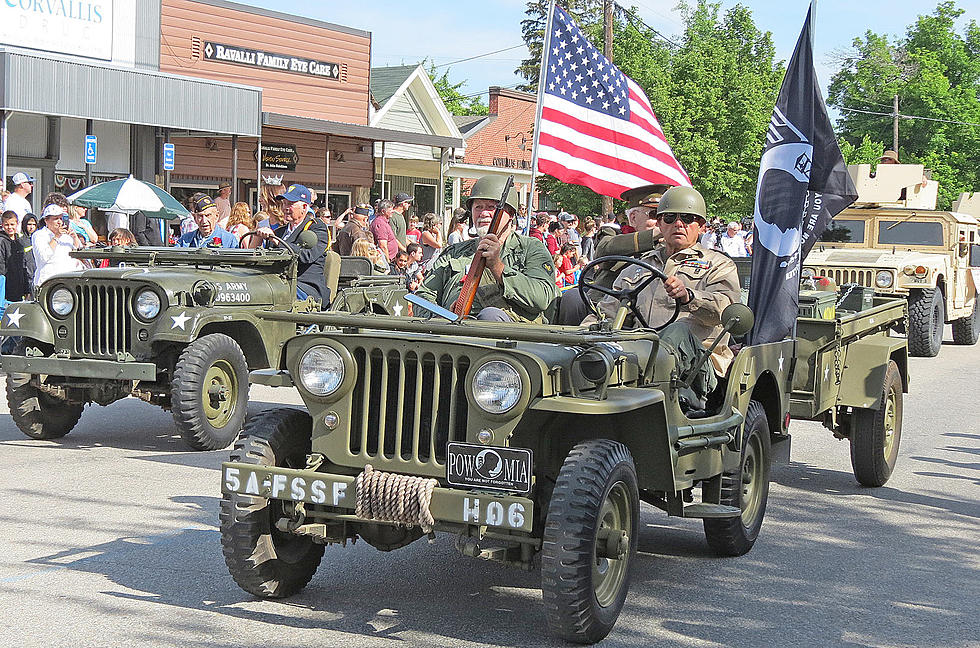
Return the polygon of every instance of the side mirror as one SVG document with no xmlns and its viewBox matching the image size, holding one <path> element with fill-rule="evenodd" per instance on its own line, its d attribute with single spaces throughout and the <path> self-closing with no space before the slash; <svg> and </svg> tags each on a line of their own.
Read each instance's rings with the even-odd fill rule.
<svg viewBox="0 0 980 648">
<path fill-rule="evenodd" d="M 317 245 L 318 239 L 315 233 L 308 231 L 300 232 L 298 239 L 298 246 L 303 249 L 313 249 Z"/>
<path fill-rule="evenodd" d="M 731 303 L 723 312 L 721 316 L 721 321 L 724 328 L 728 330 L 731 335 L 735 337 L 741 337 L 748 333 L 752 328 L 754 324 L 754 314 L 748 307 L 740 303 Z"/>
<path fill-rule="evenodd" d="M 970 244 L 969 267 L 980 267 L 980 244 Z"/>
</svg>

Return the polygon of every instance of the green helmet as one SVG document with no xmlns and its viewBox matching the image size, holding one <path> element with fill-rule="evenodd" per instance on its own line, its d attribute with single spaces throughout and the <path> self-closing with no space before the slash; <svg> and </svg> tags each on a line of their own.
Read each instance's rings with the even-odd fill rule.
<svg viewBox="0 0 980 648">
<path fill-rule="evenodd" d="M 467 211 L 471 211 L 472 201 L 475 199 L 489 199 L 495 202 L 500 200 L 506 180 L 505 176 L 488 175 L 477 180 L 473 185 L 466 203 L 466 207 Z M 509 191 L 506 199 L 505 204 L 512 208 L 512 214 L 516 214 L 518 210 L 518 195 L 516 189 L 512 187 Z"/>
<path fill-rule="evenodd" d="M 692 187 L 680 186 L 675 186 L 666 191 L 661 198 L 657 211 L 658 216 L 667 213 L 684 213 L 696 215 L 707 221 L 705 201 L 700 193 Z"/>
</svg>

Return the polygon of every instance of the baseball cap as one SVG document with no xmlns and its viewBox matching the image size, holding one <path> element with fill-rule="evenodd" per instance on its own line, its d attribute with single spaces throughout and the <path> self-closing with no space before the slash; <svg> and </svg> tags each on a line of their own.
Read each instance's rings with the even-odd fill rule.
<svg viewBox="0 0 980 648">
<path fill-rule="evenodd" d="M 572 214 L 566 212 L 562 212 L 559 216 L 559 220 L 567 222 L 572 222 L 570 221 L 576 220 L 576 216 Z"/>
<path fill-rule="evenodd" d="M 30 183 L 35 183 L 35 178 L 23 172 L 19 172 L 14 174 L 12 178 L 12 182 L 14 186 L 29 182 Z"/>
<path fill-rule="evenodd" d="M 312 195 L 309 189 L 303 185 L 297 184 L 289 185 L 285 193 L 276 196 L 276 200 L 288 200 L 292 202 L 301 202 L 309 204 L 312 203 Z"/>
<path fill-rule="evenodd" d="M 395 197 L 393 201 L 396 205 L 403 202 L 414 202 L 414 197 L 404 192 L 400 192 L 395 195 Z"/>
<path fill-rule="evenodd" d="M 198 194 L 192 198 L 192 204 L 196 213 L 201 213 L 210 208 L 217 208 L 216 204 L 210 196 L 206 194 Z"/>
<path fill-rule="evenodd" d="M 66 211 L 60 206 L 56 204 L 51 204 L 44 208 L 42 215 L 42 219 L 45 219 L 49 217 L 61 217 L 66 215 Z"/>
</svg>

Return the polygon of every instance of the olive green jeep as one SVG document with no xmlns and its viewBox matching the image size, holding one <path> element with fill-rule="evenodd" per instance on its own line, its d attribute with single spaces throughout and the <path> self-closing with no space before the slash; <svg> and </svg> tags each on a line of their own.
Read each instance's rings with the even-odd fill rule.
<svg viewBox="0 0 980 648">
<path fill-rule="evenodd" d="M 0 366 L 7 375 L 6 390 L 11 416 L 21 432 L 34 439 L 57 439 L 69 433 L 77 423 L 87 402 L 106 405 L 131 395 L 172 411 L 180 436 L 195 450 L 212 450 L 226 447 L 239 434 L 245 417 L 248 395 L 248 371 L 275 365 L 286 342 L 297 334 L 297 324 L 260 318 L 259 312 L 317 312 L 322 306 L 314 299 L 297 300 L 295 254 L 289 249 L 119 248 L 74 252 L 73 257 L 91 260 L 107 259 L 112 266 L 52 277 L 39 288 L 35 300 L 10 304 L 0 320 L 0 336 L 15 336 L 21 339 L 14 353 L 0 356 Z M 399 306 L 406 289 L 393 278 L 359 288 L 357 275 L 339 276 L 349 261 L 329 252 L 326 279 L 332 295 L 350 288 L 354 293 L 338 301 L 348 310 L 386 312 Z"/>
</svg>

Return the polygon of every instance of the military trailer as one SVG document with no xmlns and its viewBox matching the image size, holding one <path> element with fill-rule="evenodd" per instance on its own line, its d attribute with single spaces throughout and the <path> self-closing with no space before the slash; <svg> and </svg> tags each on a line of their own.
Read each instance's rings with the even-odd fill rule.
<svg viewBox="0 0 980 648">
<path fill-rule="evenodd" d="M 249 371 L 276 364 L 286 341 L 297 334 L 296 324 L 257 318 L 258 311 L 311 312 L 321 309 L 315 300 L 296 300 L 296 255 L 287 248 L 263 249 L 109 248 L 72 253 L 78 259 L 107 260 L 114 265 L 51 278 L 40 287 L 34 301 L 10 304 L 0 322 L 0 336 L 18 336 L 22 340 L 14 354 L 0 356 L 0 364 L 7 375 L 7 398 L 12 418 L 23 434 L 36 439 L 57 439 L 69 433 L 77 423 L 87 402 L 105 405 L 131 395 L 171 410 L 180 436 L 195 450 L 224 449 L 240 433 L 246 412 Z M 345 308 L 380 313 L 399 305 L 406 290 L 392 278 L 361 289 L 342 301 Z M 333 295 L 358 282 L 359 259 L 348 260 L 331 253 L 325 277 Z"/>
<path fill-rule="evenodd" d="M 980 233 L 976 216 L 960 211 L 935 211 L 937 184 L 924 179 L 922 165 L 880 165 L 872 177 L 869 165 L 854 165 L 848 168 L 860 194 L 857 203 L 837 216 L 804 262 L 803 274 L 826 276 L 840 284 L 856 283 L 874 290 L 878 295 L 909 299 L 908 350 L 913 356 L 934 357 L 942 346 L 944 323 L 952 323 L 954 344 L 974 345 L 980 336 L 980 309 L 977 298 L 977 274 L 980 270 Z M 957 202 L 966 208 L 966 199 Z"/>
<path fill-rule="evenodd" d="M 638 539 L 640 501 L 676 517 L 701 519 L 709 548 L 722 556 L 748 553 L 759 535 L 766 508 L 771 460 L 788 460 L 790 408 L 817 420 L 834 407 L 833 421 L 849 431 L 869 423 L 863 412 L 879 412 L 884 401 L 900 411 L 901 393 L 881 386 L 902 358 L 903 339 L 884 354 L 849 350 L 849 345 L 880 332 L 876 311 L 864 315 L 842 347 L 847 359 L 831 395 L 817 376 L 836 356 L 826 326 L 800 327 L 808 336 L 804 358 L 796 358 L 794 340 L 741 348 L 717 390 L 696 410 L 680 399 L 686 381 L 654 329 L 619 330 L 632 296 L 624 291 L 618 317 L 587 328 L 465 321 L 324 313 L 265 313 L 261 317 L 311 328 L 287 343 L 277 368 L 253 372 L 253 381 L 271 386 L 295 386 L 307 407 L 273 409 L 251 418 L 222 471 L 221 535 L 226 564 L 238 586 L 265 599 L 287 597 L 308 585 L 329 545 L 362 539 L 382 551 L 391 551 L 437 531 L 453 534 L 460 553 L 529 569 L 540 564 L 543 596 L 550 630 L 568 640 L 588 643 L 600 640 L 612 629 L 625 600 Z M 739 336 L 751 327 L 751 311 L 737 303 L 723 313 L 725 329 Z M 864 381 L 859 392 L 888 391 L 885 399 L 864 396 L 851 404 L 849 390 Z M 898 436 L 856 435 L 878 441 L 879 449 L 897 447 Z M 833 321 L 827 325 L 835 340 L 843 340 Z M 876 455 L 861 448 L 859 462 Z"/>
</svg>

